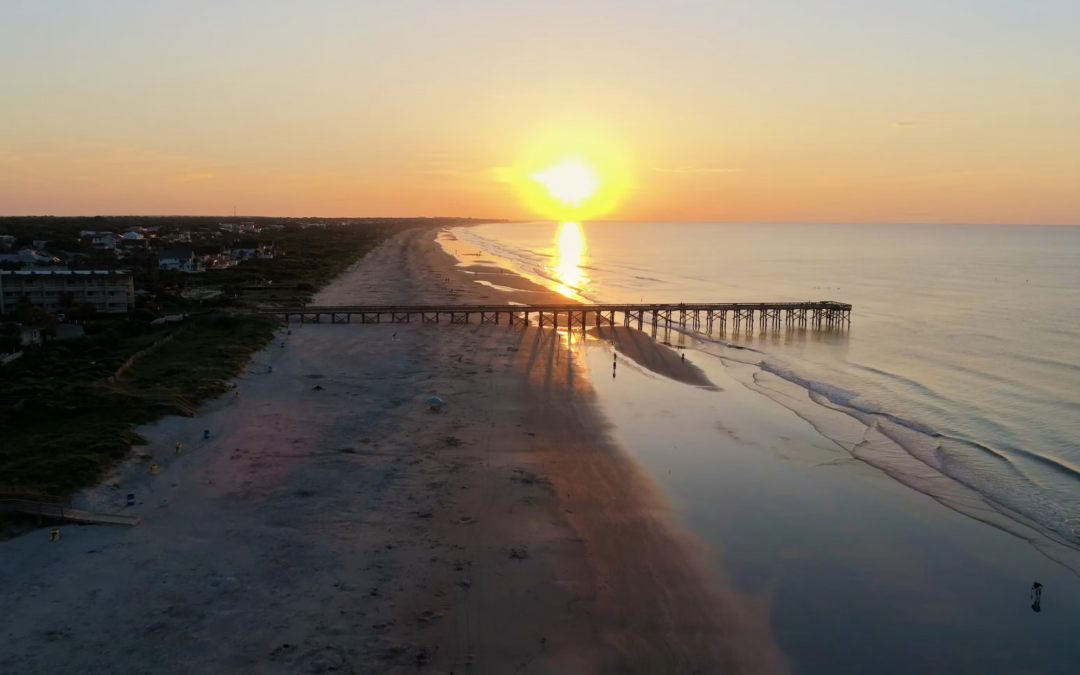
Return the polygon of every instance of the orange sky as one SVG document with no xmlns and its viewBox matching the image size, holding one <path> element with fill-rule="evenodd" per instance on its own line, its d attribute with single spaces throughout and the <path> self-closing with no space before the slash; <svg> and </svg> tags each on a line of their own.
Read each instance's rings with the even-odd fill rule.
<svg viewBox="0 0 1080 675">
<path fill-rule="evenodd" d="M 476 0 L 442 3 L 402 0 L 393 3 L 167 0 L 151 3 L 122 0 L 27 2 L 0 3 L 0 79 L 5 101 L 0 119 L 0 214 L 227 214 L 348 216 L 452 215 L 517 218 L 551 217 L 522 194 L 520 178 L 568 156 L 596 165 L 613 198 L 585 216 L 637 220 L 1080 223 L 1080 2 L 989 3 L 972 0 L 916 0 L 886 9 L 836 0 L 739 2 L 503 2 Z"/>
</svg>

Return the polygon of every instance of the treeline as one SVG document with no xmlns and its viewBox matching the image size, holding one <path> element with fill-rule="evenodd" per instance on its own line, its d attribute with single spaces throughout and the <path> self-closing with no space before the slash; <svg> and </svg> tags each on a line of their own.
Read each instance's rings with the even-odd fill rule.
<svg viewBox="0 0 1080 675">
<path fill-rule="evenodd" d="M 323 222 L 329 227 L 364 228 L 372 226 L 390 226 L 411 227 L 434 226 L 440 227 L 476 223 L 509 222 L 503 219 L 485 219 L 454 217 L 375 218 L 364 217 L 352 218 L 316 218 L 189 216 L 91 216 L 69 217 L 41 216 L 0 216 L 0 235 L 10 235 L 16 237 L 18 247 L 29 246 L 35 240 L 49 240 L 54 248 L 73 240 L 77 242 L 80 231 L 88 230 L 121 234 L 132 227 L 161 228 L 159 234 L 187 231 L 217 232 L 222 223 L 253 223 L 257 226 L 281 225 L 289 229 L 301 230 L 303 226 Z"/>
</svg>

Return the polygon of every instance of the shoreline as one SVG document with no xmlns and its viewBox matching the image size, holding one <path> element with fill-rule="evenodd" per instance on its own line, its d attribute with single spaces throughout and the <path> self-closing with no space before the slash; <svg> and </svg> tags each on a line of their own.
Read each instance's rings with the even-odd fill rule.
<svg viewBox="0 0 1080 675">
<path fill-rule="evenodd" d="M 521 355 L 532 342 L 533 352 L 518 361 L 525 377 L 525 408 L 543 411 L 532 425 L 550 430 L 549 438 L 530 449 L 546 472 L 538 478 L 563 497 L 553 518 L 563 518 L 586 549 L 584 553 L 596 578 L 593 602 L 609 624 L 602 642 L 615 649 L 600 668 L 599 673 L 631 668 L 636 672 L 787 672 L 787 664 L 770 637 L 767 610 L 758 600 L 737 597 L 727 588 L 713 554 L 677 525 L 659 489 L 630 456 L 614 444 L 590 386 L 584 365 L 559 333 L 529 328 L 513 343 Z M 505 268 L 465 263 L 442 248 L 433 237 L 424 236 L 418 244 L 425 249 L 421 255 L 428 278 L 447 278 L 455 301 L 469 303 L 575 302 Z M 713 387 L 701 371 L 638 329 L 622 328 L 600 332 L 598 339 L 616 339 L 613 345 L 640 366 L 674 380 L 704 387 Z M 338 291 L 317 299 L 324 304 L 344 304 L 374 300 L 365 294 L 349 293 L 344 283 Z M 479 275 L 498 277 L 506 292 L 473 282 Z M 641 590 L 654 585 L 657 595 L 649 606 L 642 606 Z M 380 294 L 377 301 L 397 302 L 396 298 Z M 567 615 L 560 623 L 574 620 Z"/>
<path fill-rule="evenodd" d="M 11 648 L 0 664 L 23 672 L 146 669 L 149 663 L 170 663 L 170 672 L 416 672 L 681 672 L 784 672 L 786 665 L 768 629 L 767 609 L 730 591 L 702 546 L 677 528 L 656 486 L 611 439 L 579 356 L 555 332 L 488 327 L 390 326 L 306 326 L 276 338 L 237 381 L 243 397 L 216 399 L 195 420 L 173 417 L 139 430 L 151 443 L 86 498 L 144 518 L 137 529 L 65 527 L 59 543 L 28 535 L 1 544 L 0 588 L 20 623 L 4 626 L 1 637 Z M 316 297 L 328 304 L 514 300 L 505 292 L 473 283 L 434 241 L 434 230 L 414 230 L 397 236 L 354 265 Z M 424 403 L 433 394 L 447 402 L 437 414 Z M 126 510 L 120 502 L 130 490 L 138 505 Z M 151 459 L 161 467 L 156 477 L 146 471 Z M 184 455 L 172 453 L 176 441 L 184 442 Z"/>
<path fill-rule="evenodd" d="M 1077 627 L 1071 608 L 1080 600 L 1080 586 L 1068 563 L 1019 519 L 1002 523 L 991 517 L 999 512 L 960 485 L 947 490 L 922 464 L 886 443 L 884 434 L 837 410 L 811 411 L 820 404 L 814 394 L 708 342 L 674 330 L 656 338 L 680 348 L 724 392 L 718 396 L 653 375 L 642 367 L 619 368 L 618 379 L 594 378 L 593 384 L 621 448 L 628 450 L 662 488 L 681 525 L 722 555 L 725 574 L 740 592 L 769 598 L 772 633 L 796 667 L 814 672 L 913 672 L 934 666 L 952 672 L 982 672 L 1008 663 L 1007 669 L 1041 668 L 1040 672 L 1070 672 L 1065 664 L 1077 656 L 1065 637 Z M 1032 578 L 1055 589 L 1056 611 L 1029 605 Z M 611 364 L 611 347 L 583 349 L 591 367 L 602 372 Z"/>
<path fill-rule="evenodd" d="M 906 422 L 884 411 L 867 412 L 848 402 L 839 402 L 811 388 L 813 384 L 755 359 L 745 360 L 739 353 L 754 348 L 670 326 L 665 333 L 678 335 L 681 341 L 691 343 L 678 348 L 701 351 L 740 371 L 746 365 L 754 370 L 734 379 L 806 420 L 825 438 L 843 448 L 854 458 L 888 474 L 895 481 L 973 520 L 1002 530 L 1028 543 L 1043 555 L 1080 576 L 1080 548 L 1068 535 L 1076 531 L 1061 532 L 1002 501 L 1003 494 L 988 491 L 985 482 L 977 488 L 948 472 L 935 454 L 940 439 L 965 442 L 961 439 L 915 427 L 905 428 Z M 654 372 L 690 384 L 702 384 L 692 376 L 649 367 Z M 474 250 L 485 251 L 474 244 L 460 242 Z M 1061 517 L 1058 528 L 1070 527 Z M 695 365 L 696 374 L 708 378 Z M 654 339 L 641 332 L 643 340 Z M 775 382 L 767 386 L 758 380 Z M 512 261 L 496 257 L 508 264 Z"/>
</svg>

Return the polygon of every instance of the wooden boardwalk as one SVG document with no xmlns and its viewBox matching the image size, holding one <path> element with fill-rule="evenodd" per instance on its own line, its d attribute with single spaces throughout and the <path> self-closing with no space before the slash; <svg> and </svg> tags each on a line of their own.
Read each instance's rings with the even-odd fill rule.
<svg viewBox="0 0 1080 675">
<path fill-rule="evenodd" d="M 287 322 L 344 324 L 415 323 L 486 324 L 528 325 L 534 320 L 539 327 L 584 329 L 590 326 L 616 325 L 635 326 L 640 329 L 649 322 L 655 331 L 658 326 L 687 328 L 712 333 L 714 329 L 752 332 L 756 323 L 763 330 L 782 326 L 818 329 L 850 326 L 851 304 L 826 301 L 797 303 L 723 303 L 631 304 L 470 305 L 376 306 L 309 306 L 301 308 L 259 308 L 256 313 L 282 316 Z"/>
</svg>

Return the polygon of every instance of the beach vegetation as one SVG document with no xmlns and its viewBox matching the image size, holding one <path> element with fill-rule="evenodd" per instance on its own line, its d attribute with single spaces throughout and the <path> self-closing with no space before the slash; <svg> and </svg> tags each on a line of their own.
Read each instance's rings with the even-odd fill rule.
<svg viewBox="0 0 1080 675">
<path fill-rule="evenodd" d="M 116 462 L 126 457 L 132 446 L 143 442 L 133 428 L 176 411 L 159 403 L 163 398 L 180 397 L 195 405 L 228 389 L 228 381 L 241 373 L 252 353 L 262 348 L 271 338 L 277 322 L 267 316 L 207 316 L 160 328 L 139 320 L 101 321 L 89 335 L 38 350 L 0 369 L 0 398 L 8 405 L 0 410 L 0 491 L 66 494 L 100 481 Z M 138 360 L 112 384 L 106 379 L 131 357 L 155 344 L 159 345 Z"/>
</svg>

